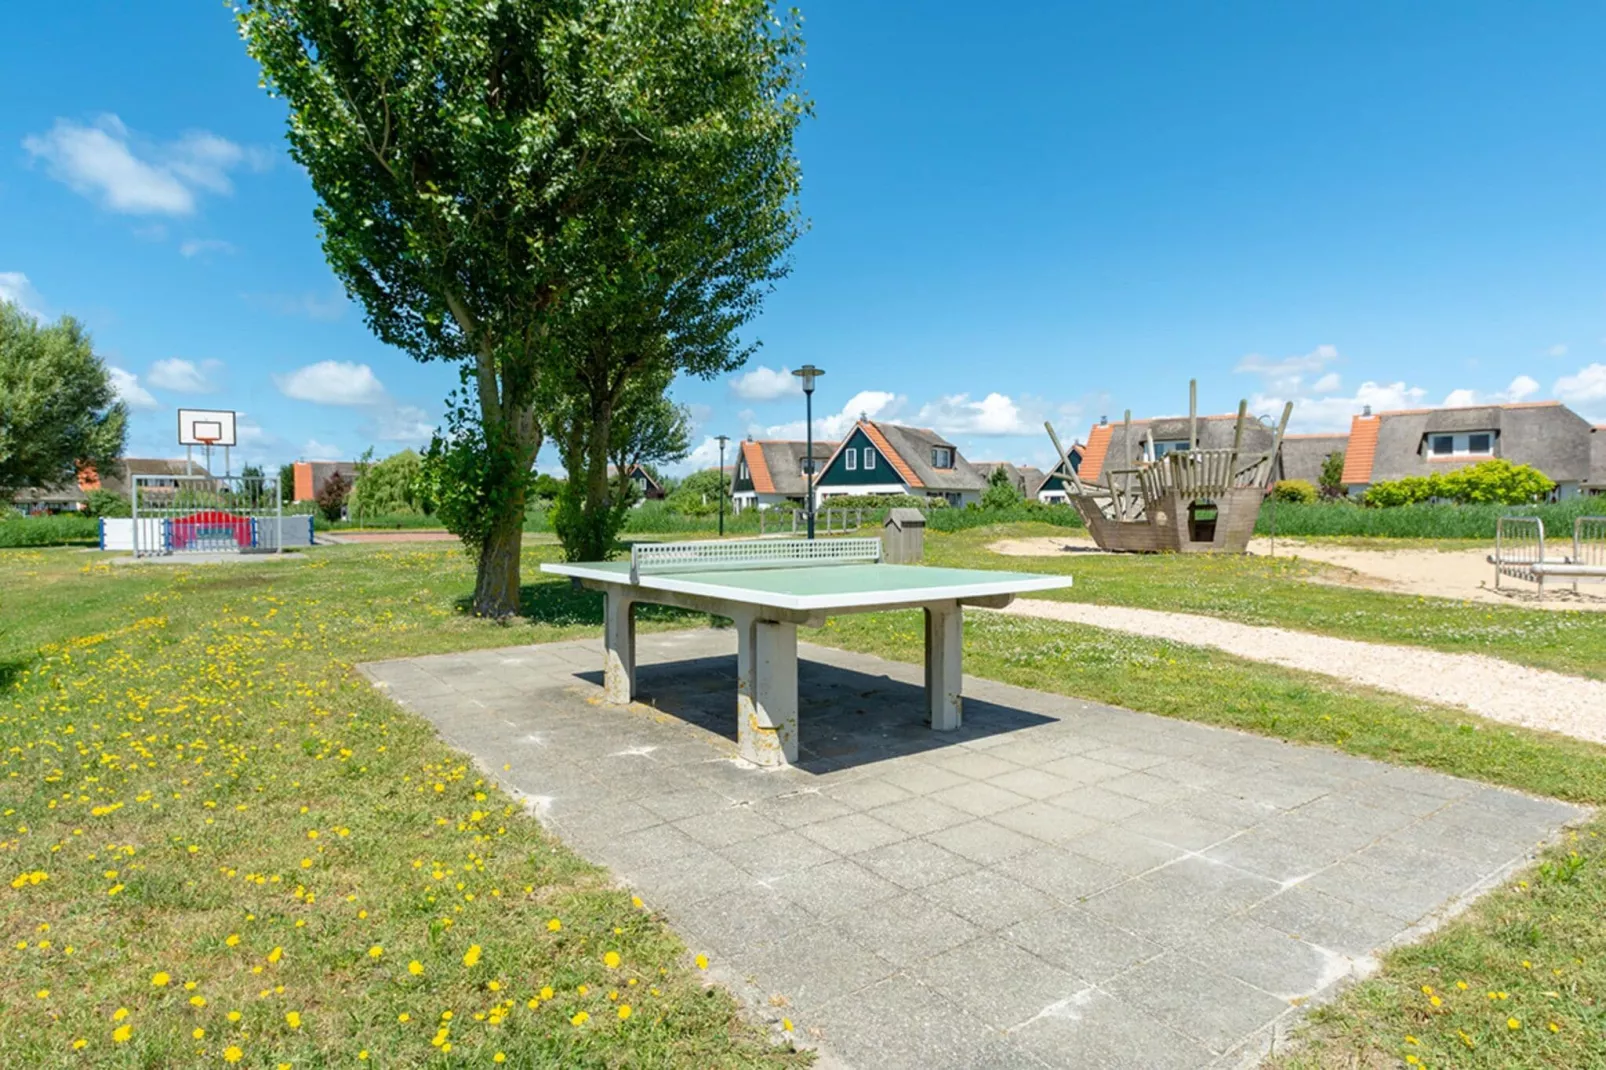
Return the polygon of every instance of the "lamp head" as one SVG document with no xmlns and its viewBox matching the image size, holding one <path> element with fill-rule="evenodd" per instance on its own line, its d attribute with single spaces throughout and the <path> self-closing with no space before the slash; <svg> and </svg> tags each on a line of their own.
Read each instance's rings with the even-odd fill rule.
<svg viewBox="0 0 1606 1070">
<path fill-rule="evenodd" d="M 805 394 L 812 394 L 814 390 L 814 380 L 823 375 L 824 371 L 810 364 L 805 364 L 801 368 L 794 370 L 792 374 L 801 378 Z"/>
</svg>

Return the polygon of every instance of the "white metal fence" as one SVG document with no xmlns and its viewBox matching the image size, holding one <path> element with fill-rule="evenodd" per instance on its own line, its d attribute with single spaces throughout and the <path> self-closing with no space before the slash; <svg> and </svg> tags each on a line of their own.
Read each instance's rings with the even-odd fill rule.
<svg viewBox="0 0 1606 1070">
<path fill-rule="evenodd" d="M 304 545 L 302 532 L 307 524 L 306 518 L 285 517 L 276 478 L 247 476 L 136 475 L 132 487 L 132 515 L 128 528 L 131 549 L 137 557 L 173 554 L 279 552 L 287 545 Z"/>
</svg>

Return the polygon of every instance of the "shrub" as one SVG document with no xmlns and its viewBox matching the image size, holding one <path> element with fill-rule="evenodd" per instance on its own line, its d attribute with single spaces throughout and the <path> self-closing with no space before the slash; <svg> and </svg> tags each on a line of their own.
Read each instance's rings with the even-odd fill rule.
<svg viewBox="0 0 1606 1070">
<path fill-rule="evenodd" d="M 87 491 L 87 515 L 94 517 L 126 518 L 132 515 L 131 503 L 127 497 L 103 488 Z"/>
<path fill-rule="evenodd" d="M 99 540 L 99 521 L 82 512 L 24 517 L 7 508 L 0 507 L 0 549 L 65 545 L 97 545 Z"/>
<path fill-rule="evenodd" d="M 1328 455 L 1324 460 L 1318 482 L 1321 493 L 1326 498 L 1341 498 L 1344 494 L 1342 475 L 1346 456 L 1344 451 L 1336 451 Z"/>
<path fill-rule="evenodd" d="M 999 465 L 990 475 L 988 486 L 981 499 L 982 507 L 988 509 L 1009 509 L 1021 503 L 1024 499 L 1004 467 Z"/>
<path fill-rule="evenodd" d="M 1307 480 L 1281 480 L 1273 486 L 1273 494 L 1278 501 L 1296 504 L 1312 504 L 1319 500 L 1318 490 Z"/>
<path fill-rule="evenodd" d="M 1548 494 L 1554 484 L 1531 466 L 1514 464 L 1506 459 L 1491 459 L 1453 471 L 1425 476 L 1414 476 L 1373 484 L 1362 498 L 1368 506 L 1387 508 L 1433 501 L 1467 504 L 1491 503 L 1512 505 L 1533 503 Z"/>
<path fill-rule="evenodd" d="M 342 517 L 345 502 L 349 492 L 349 486 L 344 475 L 338 470 L 331 474 L 317 494 L 317 506 L 324 518 L 331 522 L 339 521 Z"/>
</svg>

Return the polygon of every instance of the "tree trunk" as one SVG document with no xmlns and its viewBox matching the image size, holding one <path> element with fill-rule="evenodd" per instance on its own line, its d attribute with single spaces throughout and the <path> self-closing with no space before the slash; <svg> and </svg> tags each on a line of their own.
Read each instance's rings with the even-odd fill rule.
<svg viewBox="0 0 1606 1070">
<path fill-rule="evenodd" d="M 520 493 L 518 509 L 500 520 L 492 529 L 481 548 L 478 558 L 476 584 L 472 605 L 475 616 L 501 620 L 517 615 L 521 608 L 520 583 L 520 558 L 522 542 L 523 497 Z"/>
<path fill-rule="evenodd" d="M 586 451 L 587 482 L 584 506 L 586 547 L 585 554 L 587 560 L 602 560 L 610 555 L 613 533 L 606 517 L 611 508 L 610 487 L 607 468 L 613 410 L 612 399 L 594 395 Z"/>
</svg>

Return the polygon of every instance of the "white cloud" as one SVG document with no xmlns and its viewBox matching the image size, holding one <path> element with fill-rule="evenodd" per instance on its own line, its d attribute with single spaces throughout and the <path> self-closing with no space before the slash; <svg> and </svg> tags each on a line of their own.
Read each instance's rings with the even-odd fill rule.
<svg viewBox="0 0 1606 1070">
<path fill-rule="evenodd" d="M 332 321 L 340 318 L 346 310 L 349 303 L 344 293 L 337 289 L 328 294 L 322 295 L 310 292 L 296 294 L 274 293 L 243 293 L 239 296 L 248 303 L 283 315 L 300 316 L 319 321 Z"/>
<path fill-rule="evenodd" d="M 1606 363 L 1596 362 L 1582 368 L 1575 374 L 1562 377 L 1554 384 L 1553 391 L 1558 399 L 1569 404 L 1588 405 L 1598 402 L 1606 402 Z"/>
<path fill-rule="evenodd" d="M 230 242 L 216 239 L 190 239 L 183 242 L 179 248 L 180 254 L 186 258 L 192 258 L 198 255 L 212 252 L 227 253 L 232 254 L 236 249 Z"/>
<path fill-rule="evenodd" d="M 1540 383 L 1526 375 L 1517 375 L 1504 390 L 1484 394 L 1472 389 L 1463 388 L 1452 390 L 1446 397 L 1441 405 L 1446 408 L 1519 402 L 1524 401 L 1540 390 Z"/>
<path fill-rule="evenodd" d="M 311 460 L 336 460 L 343 459 L 345 453 L 340 447 L 327 444 L 315 439 L 309 439 L 304 445 L 302 451 L 304 459 Z"/>
<path fill-rule="evenodd" d="M 381 441 L 420 446 L 433 436 L 435 425 L 423 409 L 413 405 L 397 403 L 387 398 L 385 402 L 374 406 L 371 431 L 374 437 Z"/>
<path fill-rule="evenodd" d="M 1374 412 L 1390 410 L 1421 407 L 1426 391 L 1422 388 L 1408 385 L 1404 382 L 1382 383 L 1366 381 L 1351 396 L 1285 396 L 1263 393 L 1253 393 L 1249 399 L 1249 412 L 1253 415 L 1267 415 L 1279 420 L 1282 407 L 1290 399 L 1295 405 L 1290 427 L 1302 432 L 1344 431 L 1349 429 L 1351 417 L 1359 414 L 1369 405 Z"/>
<path fill-rule="evenodd" d="M 1263 381 L 1263 389 L 1270 394 L 1291 396 L 1301 391 L 1306 376 L 1320 372 L 1329 364 L 1339 359 L 1337 347 L 1330 345 L 1319 345 L 1309 353 L 1275 359 L 1252 353 L 1242 358 L 1233 370 L 1238 373 L 1259 375 Z M 1333 376 L 1323 376 L 1323 383 Z"/>
<path fill-rule="evenodd" d="M 139 382 L 137 375 L 116 367 L 108 368 L 113 387 L 119 398 L 132 410 L 151 410 L 158 407 L 158 403 L 154 396 L 144 387 Z"/>
<path fill-rule="evenodd" d="M 1548 348 L 1547 352 L 1548 356 L 1557 357 L 1565 356 L 1569 350 L 1567 345 L 1563 343 L 1559 343 L 1553 345 Z"/>
<path fill-rule="evenodd" d="M 814 435 L 815 439 L 840 440 L 861 416 L 897 423 L 899 415 L 907 403 L 905 396 L 883 391 L 868 390 L 857 393 L 835 414 L 815 417 Z M 805 438 L 805 420 L 798 420 L 762 427 L 749 427 L 750 432 L 762 438 L 801 440 Z"/>
<path fill-rule="evenodd" d="M 193 362 L 178 358 L 170 358 L 154 362 L 148 372 L 146 378 L 150 385 L 157 388 L 188 393 L 210 393 L 216 388 L 208 374 L 221 367 L 221 362 L 213 360 L 205 361 L 199 366 Z"/>
<path fill-rule="evenodd" d="M 682 461 L 666 466 L 666 470 L 672 474 L 681 475 L 706 469 L 717 468 L 720 460 L 718 443 L 713 436 L 706 436 Z M 725 460 L 727 465 L 734 463 L 733 459 L 738 445 L 733 441 L 727 444 Z"/>
<path fill-rule="evenodd" d="M 1330 372 L 1318 379 L 1312 386 L 1312 390 L 1317 393 L 1331 393 L 1339 389 L 1341 385 L 1341 376 L 1336 372 Z"/>
<path fill-rule="evenodd" d="M 372 405 L 384 402 L 388 396 L 383 385 L 367 364 L 326 360 L 302 367 L 287 375 L 275 375 L 274 380 L 283 394 L 294 399 L 329 405 Z"/>
<path fill-rule="evenodd" d="M 245 166 L 260 170 L 268 165 L 272 156 L 261 150 L 250 149 L 205 131 L 191 132 L 172 143 L 158 144 L 135 139 L 117 115 L 106 114 L 87 125 L 60 118 L 48 133 L 24 137 L 23 148 L 34 158 L 44 162 L 51 176 L 110 210 L 126 214 L 183 216 L 194 213 L 199 192 L 227 194 L 232 190 L 229 173 Z"/>
<path fill-rule="evenodd" d="M 743 399 L 754 401 L 774 400 L 795 393 L 801 393 L 801 380 L 784 367 L 777 371 L 760 365 L 728 381 L 732 392 Z"/>
<path fill-rule="evenodd" d="M 43 318 L 43 300 L 26 275 L 20 272 L 0 272 L 0 302 L 12 302 L 23 312 L 34 317 Z"/>
<path fill-rule="evenodd" d="M 916 425 L 955 435 L 1004 436 L 1033 435 L 1041 425 L 1042 415 L 1035 411 L 1030 415 L 1023 413 L 1021 406 L 1008 396 L 993 391 L 979 401 L 971 401 L 968 394 L 949 395 L 923 406 L 913 421 Z"/>
</svg>

